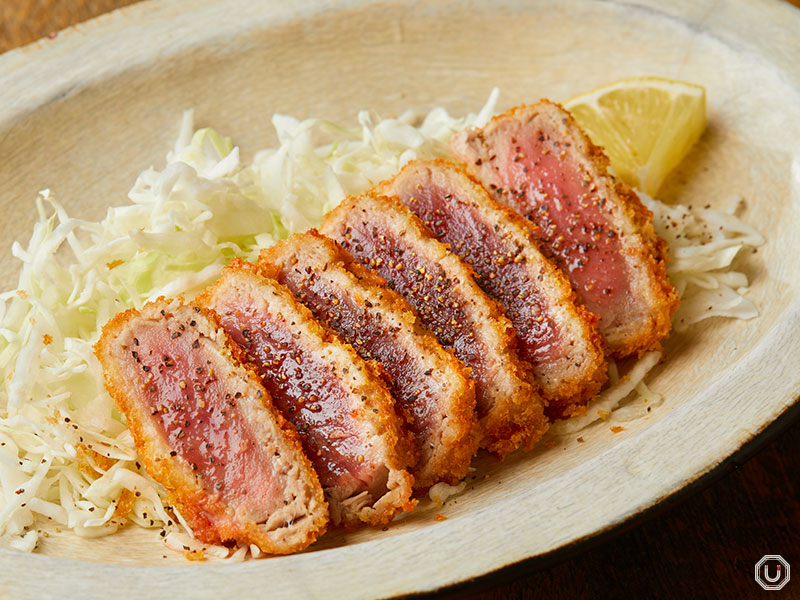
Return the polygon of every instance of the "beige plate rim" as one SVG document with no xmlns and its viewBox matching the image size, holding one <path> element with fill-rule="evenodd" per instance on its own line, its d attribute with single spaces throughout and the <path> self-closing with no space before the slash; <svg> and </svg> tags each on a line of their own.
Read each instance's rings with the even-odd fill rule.
<svg viewBox="0 0 800 600">
<path fill-rule="evenodd" d="M 601 485 L 603 472 L 624 468 L 624 457 L 690 442 L 703 434 L 704 422 L 691 418 L 701 404 L 707 419 L 731 420 L 731 433 L 666 475 L 656 487 L 652 481 L 633 482 L 625 500 L 608 499 L 612 518 L 585 519 L 579 536 L 550 545 L 534 544 L 521 532 L 502 530 L 503 516 L 540 508 L 520 497 L 507 499 L 489 510 L 470 514 L 468 523 L 457 517 L 428 530 L 319 552 L 237 564 L 172 567 L 137 567 L 81 562 L 36 555 L 24 555 L 0 548 L 0 590 L 9 590 L 14 597 L 47 597 L 57 592 L 60 597 L 104 598 L 112 588 L 116 596 L 161 598 L 191 593 L 196 597 L 247 597 L 266 590 L 276 596 L 326 597 L 335 589 L 338 597 L 379 597 L 435 590 L 568 546 L 614 527 L 698 480 L 751 440 L 790 408 L 800 393 L 800 381 L 792 377 L 782 380 L 777 389 L 769 377 L 751 377 L 780 353 L 784 364 L 800 364 L 800 299 L 794 298 L 771 330 L 728 373 L 664 419 L 579 466 L 582 486 Z M 184 1 L 139 3 L 59 34 L 55 40 L 45 40 L 0 56 L 0 127 L 75 90 L 103 81 L 114 74 L 209 42 L 321 12 L 361 6 L 365 1 L 348 0 L 333 3 L 320 0 L 260 3 L 254 0 Z M 705 24 L 703 15 L 715 2 L 678 0 L 666 6 L 657 0 L 640 0 L 626 4 L 689 24 L 747 52 L 756 49 L 786 76 L 794 89 L 800 89 L 800 77 L 790 69 L 800 62 L 800 44 L 792 40 L 791 30 L 800 30 L 800 11 L 778 1 L 731 0 L 737 19 Z M 738 430 L 732 415 L 726 415 L 723 398 L 737 394 L 742 383 L 748 382 L 748 393 L 763 396 L 763 420 Z M 471 553 L 468 560 L 458 560 L 461 548 L 499 547 L 497 552 Z M 552 486 L 569 494 L 568 483 L 556 478 Z M 401 553 L 402 547 L 420 548 L 417 553 Z M 46 80 L 47 85 L 31 86 L 33 80 Z M 504 6 L 520 5 L 509 0 Z M 140 43 L 143 35 L 150 43 Z"/>
</svg>

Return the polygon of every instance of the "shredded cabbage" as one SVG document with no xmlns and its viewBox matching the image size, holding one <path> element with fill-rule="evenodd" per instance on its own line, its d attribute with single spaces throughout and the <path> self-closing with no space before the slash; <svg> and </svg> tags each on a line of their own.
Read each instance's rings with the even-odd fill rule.
<svg viewBox="0 0 800 600">
<path fill-rule="evenodd" d="M 216 278 L 221 268 L 235 256 L 254 260 L 259 250 L 290 234 L 319 224 L 324 214 L 349 194 L 355 194 L 392 175 L 410 159 L 447 157 L 447 141 L 454 132 L 470 125 L 482 125 L 493 115 L 498 95 L 496 88 L 479 114 L 454 119 L 442 108 L 433 109 L 420 122 L 410 110 L 392 119 L 380 119 L 362 110 L 354 127 L 344 127 L 322 119 L 299 120 L 281 114 L 273 117 L 279 147 L 257 152 L 251 164 L 244 164 L 231 140 L 208 128 L 195 130 L 192 111 L 184 113 L 178 138 L 162 170 L 148 169 L 137 178 L 126 205 L 109 208 L 103 220 L 89 221 L 72 218 L 48 189 L 35 200 L 39 217 L 26 248 L 15 242 L 11 252 L 21 262 L 17 289 L 0 294 L 0 538 L 9 547 L 32 552 L 47 521 L 86 537 L 110 534 L 127 520 L 142 527 L 163 528 L 165 544 L 173 549 L 243 559 L 249 550 L 199 546 L 178 513 L 163 503 L 163 491 L 139 466 L 133 441 L 119 412 L 103 387 L 102 370 L 92 351 L 103 325 L 120 311 L 162 296 L 193 295 Z M 742 296 L 748 283 L 744 275 L 728 269 L 738 250 L 764 242 L 759 234 L 727 212 L 671 206 L 643 197 L 655 215 L 657 230 L 671 243 L 669 273 L 685 300 L 675 319 L 678 328 L 712 316 L 754 317 L 756 308 Z M 648 354 L 630 370 L 628 380 L 614 383 L 594 406 L 612 408 L 635 391 L 657 403 L 642 381 L 658 358 Z"/>
<path fill-rule="evenodd" d="M 450 497 L 460 494 L 466 489 L 467 483 L 465 480 L 456 485 L 450 485 L 444 482 L 440 482 L 433 485 L 429 490 L 429 498 L 439 507 L 443 506 Z"/>
<path fill-rule="evenodd" d="M 743 295 L 749 283 L 745 274 L 729 268 L 742 249 L 760 247 L 765 241 L 759 232 L 736 217 L 735 213 L 743 201 L 739 196 L 731 196 L 723 210 L 687 207 L 680 205 L 666 205 L 639 191 L 641 200 L 654 214 L 654 223 L 657 233 L 669 243 L 668 276 L 681 297 L 681 304 L 673 320 L 674 328 L 679 332 L 699 321 L 716 316 L 750 319 L 758 315 L 757 307 Z"/>
</svg>

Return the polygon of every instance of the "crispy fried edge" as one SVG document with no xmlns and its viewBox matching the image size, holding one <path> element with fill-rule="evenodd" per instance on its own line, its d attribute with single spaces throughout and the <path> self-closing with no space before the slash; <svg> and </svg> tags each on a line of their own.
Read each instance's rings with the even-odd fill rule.
<svg viewBox="0 0 800 600">
<path fill-rule="evenodd" d="M 566 119 L 566 124 L 553 119 L 552 123 L 583 144 L 583 157 L 576 153 L 576 157 L 588 167 L 591 174 L 604 190 L 611 205 L 618 208 L 620 214 L 614 214 L 615 225 L 625 227 L 625 217 L 634 229 L 626 237 L 624 251 L 626 255 L 639 262 L 650 277 L 647 287 L 651 297 L 651 317 L 649 321 L 649 328 L 616 344 L 610 343 L 612 355 L 620 358 L 635 354 L 640 356 L 646 351 L 660 349 L 662 339 L 669 335 L 671 327 L 671 319 L 680 301 L 676 291 L 666 275 L 666 259 L 667 243 L 656 234 L 653 224 L 653 215 L 642 203 L 632 188 L 609 173 L 608 168 L 610 161 L 601 148 L 593 144 L 570 113 L 559 104 L 542 98 L 537 104 L 531 105 L 522 104 L 492 118 L 483 128 L 468 130 L 451 138 L 450 148 L 454 155 L 459 156 L 458 145 L 471 146 L 472 139 L 483 140 L 485 131 L 498 127 L 506 119 L 512 119 L 518 116 L 533 118 L 539 115 L 543 107 L 560 110 L 560 119 Z M 469 172 L 478 175 L 471 161 L 464 161 Z M 638 242 L 630 244 L 629 237 L 639 238 Z"/>
<path fill-rule="evenodd" d="M 437 262 L 448 271 L 460 270 L 458 277 L 465 288 L 466 298 L 483 303 L 488 311 L 487 323 L 497 331 L 501 340 L 500 346 L 507 354 L 508 361 L 499 361 L 519 383 L 517 387 L 518 393 L 511 397 L 493 398 L 493 409 L 480 420 L 484 434 L 480 446 L 503 458 L 521 446 L 529 450 L 545 433 L 549 425 L 543 409 L 545 401 L 539 394 L 537 387 L 528 374 L 530 370 L 517 355 L 517 341 L 515 331 L 499 304 L 484 293 L 475 282 L 474 274 L 470 267 L 428 233 L 423 223 L 398 199 L 368 192 L 360 197 L 349 197 L 327 214 L 320 229 L 323 234 L 336 239 L 335 230 L 346 222 L 350 212 L 374 210 L 375 214 L 397 213 L 407 222 L 405 233 L 410 233 L 433 252 L 443 256 Z"/>
<path fill-rule="evenodd" d="M 257 524 L 250 523 L 220 527 L 209 522 L 205 515 L 209 513 L 225 517 L 227 525 L 232 521 L 228 505 L 217 500 L 197 485 L 191 471 L 183 460 L 160 454 L 156 442 L 150 438 L 146 425 L 133 401 L 117 382 L 122 377 L 112 360 L 109 345 L 120 335 L 127 324 L 134 319 L 142 316 L 142 312 L 132 309 L 119 313 L 104 326 L 100 337 L 94 347 L 94 352 L 103 369 L 106 389 L 124 415 L 145 469 L 153 479 L 163 485 L 167 492 L 167 502 L 178 507 L 182 515 L 191 526 L 196 537 L 204 543 L 214 544 L 232 540 L 255 544 L 265 552 L 273 554 L 288 554 L 304 549 L 325 532 L 328 520 L 327 504 L 316 473 L 303 452 L 297 433 L 272 405 L 270 398 L 254 371 L 243 360 L 244 354 L 219 325 L 217 317 L 212 311 L 194 307 L 198 314 L 208 320 L 214 341 L 220 344 L 220 355 L 229 357 L 248 382 L 262 392 L 266 409 L 284 434 L 287 442 L 292 446 L 300 462 L 298 466 L 307 479 L 306 483 L 315 491 L 314 498 L 321 510 L 313 514 L 305 538 L 289 546 L 276 545 L 268 536 L 260 532 Z M 160 306 L 166 311 L 173 305 L 162 297 L 147 304 L 145 308 Z"/>
<path fill-rule="evenodd" d="M 260 268 L 270 270 L 279 282 L 283 282 L 284 275 L 305 245 L 314 244 L 327 258 L 324 267 L 316 264 L 315 271 L 322 273 L 334 268 L 345 274 L 354 289 L 358 288 L 373 305 L 393 314 L 397 320 L 405 326 L 408 332 L 427 353 L 435 356 L 444 365 L 443 370 L 450 375 L 448 382 L 452 388 L 452 393 L 446 398 L 447 404 L 440 407 L 441 413 L 447 417 L 447 430 L 440 432 L 443 443 L 435 446 L 427 462 L 417 464 L 412 473 L 415 478 L 415 489 L 426 489 L 440 480 L 454 485 L 466 476 L 472 456 L 476 453 L 481 433 L 475 412 L 475 399 L 474 382 L 469 376 L 469 371 L 452 353 L 442 347 L 421 322 L 413 308 L 402 296 L 387 286 L 385 280 L 365 267 L 333 240 L 322 235 L 314 228 L 305 233 L 293 235 L 287 240 L 261 251 L 258 264 Z M 426 440 L 419 440 L 419 446 L 425 444 Z"/>
<path fill-rule="evenodd" d="M 319 338 L 323 343 L 335 346 L 349 355 L 350 363 L 345 366 L 362 365 L 367 390 L 351 390 L 349 394 L 366 395 L 368 403 L 351 412 L 351 416 L 358 416 L 360 420 L 368 422 L 378 431 L 383 431 L 384 448 L 386 453 L 383 458 L 389 471 L 386 494 L 375 500 L 372 507 L 363 507 L 355 515 L 346 510 L 341 513 L 342 524 L 346 527 L 354 527 L 363 523 L 371 525 L 385 525 L 399 512 L 412 510 L 417 503 L 412 498 L 413 476 L 405 469 L 416 462 L 416 446 L 411 436 L 402 426 L 394 410 L 394 402 L 384 383 L 382 369 L 373 361 L 363 361 L 348 344 L 342 342 L 334 332 L 317 321 L 309 309 L 296 300 L 290 290 L 265 274 L 257 265 L 235 258 L 223 271 L 217 281 L 202 292 L 195 301 L 200 305 L 209 307 L 213 305 L 213 296 L 223 288 L 225 278 L 229 273 L 246 275 L 262 285 L 270 286 L 296 313 L 304 323 L 308 334 Z M 337 515 L 337 508 L 332 506 L 331 515 Z"/>
<path fill-rule="evenodd" d="M 600 390 L 607 379 L 606 344 L 597 327 L 598 317 L 577 303 L 576 295 L 567 277 L 548 259 L 542 254 L 534 237 L 530 223 L 514 210 L 494 200 L 485 188 L 460 164 L 443 159 L 409 161 L 392 179 L 380 183 L 374 189 L 379 193 L 394 195 L 395 186 L 412 170 L 426 169 L 452 175 L 458 179 L 453 183 L 465 192 L 467 201 L 477 205 L 478 210 L 496 212 L 500 221 L 505 220 L 504 228 L 505 234 L 527 246 L 528 259 L 525 264 L 535 268 L 536 273 L 531 272 L 531 285 L 535 287 L 536 276 L 544 269 L 545 277 L 541 287 L 552 311 L 555 305 L 561 308 L 571 320 L 570 332 L 578 331 L 582 338 L 586 356 L 584 366 L 579 376 L 563 382 L 556 390 L 545 390 L 539 381 L 540 391 L 548 402 L 545 412 L 549 418 L 556 419 L 585 413 L 586 405 Z M 537 376 L 537 367 L 533 365 L 533 375 Z"/>
</svg>

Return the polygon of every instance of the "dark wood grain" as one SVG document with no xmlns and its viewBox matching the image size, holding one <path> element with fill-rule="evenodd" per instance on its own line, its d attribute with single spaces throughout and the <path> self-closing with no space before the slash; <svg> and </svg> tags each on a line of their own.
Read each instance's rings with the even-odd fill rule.
<svg viewBox="0 0 800 600">
<path fill-rule="evenodd" d="M 0 0 L 0 53 L 56 33 L 60 30 L 123 6 L 135 3 L 140 0 Z"/>
<path fill-rule="evenodd" d="M 800 425 L 798 421 L 776 440 L 730 474 L 664 513 L 579 556 L 547 569 L 486 589 L 481 581 L 458 589 L 456 596 L 469 600 L 499 600 L 507 598 L 758 598 L 767 594 L 754 581 L 754 565 L 764 554 L 781 554 L 795 569 L 795 574 L 783 590 L 769 592 L 769 598 L 800 598 Z"/>
<path fill-rule="evenodd" d="M 511 598 L 752 598 L 760 597 L 800 598 L 800 427 L 798 423 L 736 471 L 668 511 L 597 547 L 555 566 L 536 572 L 524 573 L 515 580 L 501 583 L 481 581 L 461 587 L 449 594 L 465 598 L 487 600 Z M 139 0 L 0 0 L 0 52 L 25 44 L 115 8 L 134 3 Z M 763 592 L 753 580 L 754 563 L 767 553 L 782 555 L 796 569 L 794 579 L 780 592 Z M 790 0 L 799 7 L 800 0 Z"/>
</svg>

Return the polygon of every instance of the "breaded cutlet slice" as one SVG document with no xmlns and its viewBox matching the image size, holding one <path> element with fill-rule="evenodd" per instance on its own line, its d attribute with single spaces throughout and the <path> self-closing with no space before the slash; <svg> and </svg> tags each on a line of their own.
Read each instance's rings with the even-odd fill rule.
<svg viewBox="0 0 800 600">
<path fill-rule="evenodd" d="M 543 411 L 544 403 L 535 385 L 527 376 L 528 368 L 520 360 L 516 352 L 517 341 L 513 327 L 500 306 L 483 292 L 474 280 L 472 270 L 445 246 L 434 239 L 421 221 L 397 199 L 367 194 L 362 196 L 348 198 L 326 216 L 320 229 L 323 234 L 334 239 L 355 257 L 381 277 L 416 309 L 421 320 L 445 348 L 449 349 L 468 367 L 475 382 L 477 412 L 483 431 L 481 446 L 502 457 L 520 447 L 530 448 L 547 430 L 547 420 Z"/>
<path fill-rule="evenodd" d="M 535 378 L 548 403 L 545 413 L 551 418 L 561 418 L 584 413 L 587 401 L 598 393 L 606 379 L 605 345 L 596 327 L 596 317 L 575 303 L 575 296 L 567 279 L 540 251 L 526 220 L 512 210 L 498 203 L 457 164 L 447 161 L 411 161 L 392 179 L 377 186 L 376 192 L 397 197 L 419 217 L 438 240 L 473 268 L 477 282 L 484 291 L 502 305 L 516 330 L 521 358 L 532 365 Z"/>
<path fill-rule="evenodd" d="M 146 471 L 167 490 L 167 501 L 178 509 L 199 541 L 210 544 L 228 543 L 254 544 L 268 554 L 286 554 L 304 549 L 325 531 L 329 512 L 318 477 L 303 452 L 296 432 L 272 405 L 269 395 L 252 370 L 242 365 L 242 353 L 219 325 L 213 314 L 198 307 L 164 299 L 145 305 L 141 312 L 132 309 L 120 314 L 106 324 L 94 350 L 103 368 L 106 386 L 126 420 Z"/>
<path fill-rule="evenodd" d="M 557 104 L 543 100 L 534 105 L 517 107 L 492 119 L 485 127 L 460 132 L 451 139 L 450 146 L 454 155 L 464 162 L 469 173 L 478 179 L 497 201 L 512 208 L 529 220 L 541 249 L 568 276 L 579 299 L 588 310 L 599 317 L 599 326 L 612 354 L 623 357 L 659 348 L 661 341 L 670 332 L 671 318 L 679 303 L 679 296 L 667 278 L 665 268 L 666 243 L 654 232 L 652 213 L 643 205 L 634 191 L 608 172 L 609 161 L 601 149 L 593 144 L 568 112 Z"/>
<path fill-rule="evenodd" d="M 298 300 L 311 310 L 315 317 L 351 345 L 362 358 L 379 362 L 391 379 L 390 389 L 395 399 L 412 417 L 409 426 L 417 442 L 420 459 L 412 471 L 416 488 L 427 488 L 441 480 L 453 485 L 465 477 L 480 438 L 480 431 L 475 412 L 475 390 L 467 370 L 453 355 L 442 348 L 434 337 L 424 328 L 413 309 L 398 293 L 388 288 L 384 280 L 358 262 L 340 246 L 312 229 L 308 233 L 297 234 L 262 251 L 258 264 L 263 273 L 289 288 Z"/>
<path fill-rule="evenodd" d="M 414 442 L 395 411 L 394 402 L 375 365 L 367 363 L 328 329 L 318 323 L 309 310 L 297 301 L 289 290 L 274 280 L 262 276 L 255 265 L 236 259 L 222 271 L 219 279 L 199 296 L 195 302 L 217 313 L 224 329 L 242 349 L 260 376 L 275 405 L 296 428 L 304 448 L 318 475 L 329 504 L 333 524 L 351 527 L 364 523 L 374 525 L 386 524 L 399 512 L 412 509 L 415 504 L 411 497 L 413 478 L 407 470 L 417 459 Z"/>
</svg>

